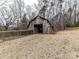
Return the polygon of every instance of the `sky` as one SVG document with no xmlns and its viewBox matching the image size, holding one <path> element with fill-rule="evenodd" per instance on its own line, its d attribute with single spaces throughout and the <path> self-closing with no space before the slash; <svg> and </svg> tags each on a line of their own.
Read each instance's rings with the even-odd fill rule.
<svg viewBox="0 0 79 59">
<path fill-rule="evenodd" d="M 38 3 L 37 0 L 25 0 L 26 4 L 31 5 L 33 5 L 35 2 L 37 4 Z"/>
<path fill-rule="evenodd" d="M 34 3 L 37 4 L 38 4 L 38 1 L 36 0 L 24 0 L 25 4 L 28 5 L 32 6 Z M 8 4 L 12 4 L 13 0 L 0 0 L 0 5 L 4 3 L 5 2 Z"/>
</svg>

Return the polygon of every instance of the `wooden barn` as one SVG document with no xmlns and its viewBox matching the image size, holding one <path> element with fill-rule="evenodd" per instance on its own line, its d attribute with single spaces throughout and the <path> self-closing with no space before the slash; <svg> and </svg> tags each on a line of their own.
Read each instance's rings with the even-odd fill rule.
<svg viewBox="0 0 79 59">
<path fill-rule="evenodd" d="M 46 19 L 45 18 L 40 16 L 36 16 L 36 17 L 32 19 L 29 23 L 27 27 L 28 29 L 32 29 L 34 34 L 41 33 L 45 34 L 49 34 L 53 33 L 54 29 L 54 28 L 50 21 Z"/>
</svg>

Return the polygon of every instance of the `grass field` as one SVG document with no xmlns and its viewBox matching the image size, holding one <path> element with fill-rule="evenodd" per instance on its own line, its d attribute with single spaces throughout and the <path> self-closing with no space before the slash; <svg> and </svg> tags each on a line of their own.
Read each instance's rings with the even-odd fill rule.
<svg viewBox="0 0 79 59">
<path fill-rule="evenodd" d="M 22 37 L 18 39 L 5 41 L 1 43 L 0 44 L 0 59 L 79 59 L 79 29 L 77 28 L 72 30 L 71 29 L 63 31 L 61 31 L 55 34 L 37 34 L 24 37 Z"/>
</svg>

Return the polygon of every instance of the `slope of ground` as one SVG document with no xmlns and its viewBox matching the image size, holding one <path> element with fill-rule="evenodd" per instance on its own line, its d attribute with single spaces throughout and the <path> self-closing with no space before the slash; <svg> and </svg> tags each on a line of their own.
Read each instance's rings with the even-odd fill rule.
<svg viewBox="0 0 79 59">
<path fill-rule="evenodd" d="M 44 34 L 38 34 L 25 37 L 14 40 L 6 41 L 2 43 L 0 43 L 0 59 L 79 59 L 79 29 L 74 29 L 76 30 L 66 30 L 68 31 L 64 30 L 66 31 L 61 31 L 56 34 L 48 34 L 50 35 Z"/>
</svg>

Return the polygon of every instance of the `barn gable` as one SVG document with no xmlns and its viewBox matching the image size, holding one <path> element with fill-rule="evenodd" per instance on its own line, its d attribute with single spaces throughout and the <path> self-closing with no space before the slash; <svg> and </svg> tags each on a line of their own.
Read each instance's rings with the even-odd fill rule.
<svg viewBox="0 0 79 59">
<path fill-rule="evenodd" d="M 49 20 L 46 19 L 40 16 L 36 16 L 35 18 L 30 21 L 27 27 L 29 29 L 33 29 L 35 34 L 36 33 L 38 32 L 39 33 L 51 33 L 53 31 L 53 27 Z"/>
<path fill-rule="evenodd" d="M 53 26 L 50 21 L 40 16 L 37 16 L 34 18 L 30 21 L 29 20 L 29 25 L 28 23 L 27 28 L 29 28 L 30 24 L 37 19 L 39 19 L 37 20 L 39 23 L 39 20 L 42 21 L 40 20 L 45 20 L 49 23 L 52 28 Z"/>
</svg>

